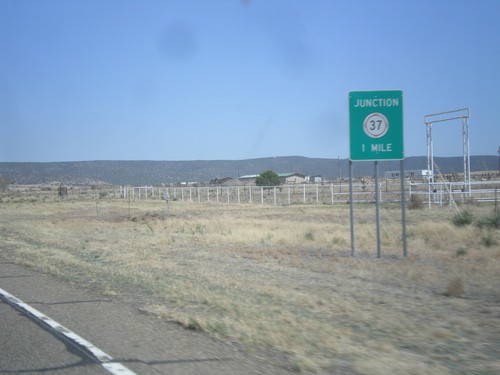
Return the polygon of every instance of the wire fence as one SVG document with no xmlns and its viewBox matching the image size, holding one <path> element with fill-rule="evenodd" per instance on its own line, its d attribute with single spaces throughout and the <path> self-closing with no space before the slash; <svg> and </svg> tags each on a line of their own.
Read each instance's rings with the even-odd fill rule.
<svg viewBox="0 0 500 375">
<path fill-rule="evenodd" d="M 299 185 L 290 185 L 263 187 L 259 186 L 216 186 L 194 187 L 120 187 L 119 196 L 123 198 L 142 199 L 163 199 L 177 201 L 206 202 L 234 204 L 290 205 L 295 204 L 326 204 L 345 203 L 349 201 L 349 184 L 339 185 L 301 184 Z M 354 201 L 374 201 L 374 192 L 366 186 L 356 185 Z"/>
<path fill-rule="evenodd" d="M 5 190 L 0 193 L 1 201 L 20 199 L 42 200 L 53 199 L 81 199 L 88 200 L 111 199 L 144 200 L 162 200 L 182 202 L 233 204 L 285 205 L 302 204 L 334 205 L 350 203 L 349 182 L 338 182 L 329 184 L 298 184 L 266 187 L 256 186 L 113 186 L 68 186 L 64 187 L 48 185 L 11 185 Z M 411 202 L 412 197 L 417 197 L 422 203 L 432 205 L 445 205 L 455 203 L 475 202 L 479 203 L 496 202 L 500 185 L 500 181 L 475 182 L 471 184 L 471 191 L 466 191 L 461 183 L 436 183 L 431 186 L 426 183 L 412 183 L 408 181 L 405 184 L 405 197 L 407 201 Z M 379 199 L 380 203 L 401 202 L 400 181 L 386 179 L 379 182 Z M 373 181 L 353 182 L 353 203 L 370 203 L 375 202 L 375 185 Z"/>
</svg>

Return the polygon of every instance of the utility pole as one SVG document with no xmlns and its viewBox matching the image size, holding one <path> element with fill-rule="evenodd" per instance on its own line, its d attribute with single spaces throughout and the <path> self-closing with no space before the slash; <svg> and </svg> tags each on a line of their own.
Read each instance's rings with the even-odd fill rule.
<svg viewBox="0 0 500 375">
<path fill-rule="evenodd" d="M 342 192 L 342 171 L 340 159 L 340 157 L 338 154 L 338 176 L 339 188 L 339 192 Z"/>
<path fill-rule="evenodd" d="M 339 182 L 341 181 L 342 177 L 341 168 L 340 157 L 338 154 L 338 176 Z"/>
<path fill-rule="evenodd" d="M 499 157 L 498 164 L 498 173 L 500 176 L 500 147 L 499 145 L 498 152 Z"/>
</svg>

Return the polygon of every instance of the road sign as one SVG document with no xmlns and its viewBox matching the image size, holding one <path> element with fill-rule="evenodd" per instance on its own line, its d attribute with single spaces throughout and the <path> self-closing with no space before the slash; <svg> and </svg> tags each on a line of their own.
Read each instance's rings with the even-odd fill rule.
<svg viewBox="0 0 500 375">
<path fill-rule="evenodd" d="M 390 91 L 354 91 L 349 93 L 350 139 L 350 160 L 354 161 L 399 160 L 404 159 L 403 131 L 403 98 L 402 91 L 396 90 Z"/>
</svg>

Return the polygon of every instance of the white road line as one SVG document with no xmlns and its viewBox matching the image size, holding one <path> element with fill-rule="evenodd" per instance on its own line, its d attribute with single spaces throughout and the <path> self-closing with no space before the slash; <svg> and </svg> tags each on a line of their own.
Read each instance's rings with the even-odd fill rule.
<svg viewBox="0 0 500 375">
<path fill-rule="evenodd" d="M 50 329 L 66 337 L 66 338 L 93 355 L 103 368 L 115 375 L 136 375 L 135 373 L 124 366 L 120 363 L 113 361 L 113 358 L 86 340 L 45 315 L 4 290 L 0 288 L 0 298 L 12 306 L 24 312 L 42 323 Z"/>
</svg>

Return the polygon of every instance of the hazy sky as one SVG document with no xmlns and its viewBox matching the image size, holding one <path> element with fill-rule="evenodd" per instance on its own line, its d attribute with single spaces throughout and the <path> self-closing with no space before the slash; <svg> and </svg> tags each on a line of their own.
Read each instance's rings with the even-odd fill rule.
<svg viewBox="0 0 500 375">
<path fill-rule="evenodd" d="M 425 114 L 470 107 L 470 150 L 472 155 L 496 155 L 500 142 L 500 0 L 380 0 L 376 1 L 290 0 L 0 0 L 0 161 L 150 160 L 240 159 L 294 155 L 325 158 L 347 158 L 349 154 L 349 134 L 348 93 L 355 90 L 403 90 L 404 101 L 405 156 L 426 155 Z M 433 127 L 435 156 L 462 156 L 461 122 L 449 122 Z"/>
</svg>

